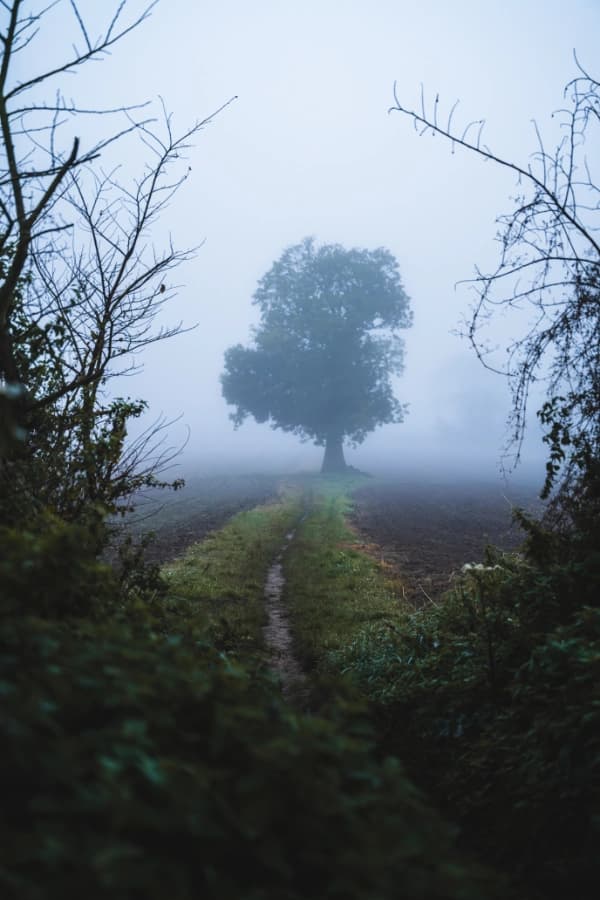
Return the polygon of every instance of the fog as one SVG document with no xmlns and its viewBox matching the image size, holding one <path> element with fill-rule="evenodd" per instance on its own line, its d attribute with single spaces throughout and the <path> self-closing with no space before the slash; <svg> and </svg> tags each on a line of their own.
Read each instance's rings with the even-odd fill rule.
<svg viewBox="0 0 600 900">
<path fill-rule="evenodd" d="M 404 423 L 377 429 L 359 448 L 347 450 L 347 461 L 360 468 L 495 474 L 503 454 L 510 397 L 505 379 L 486 371 L 456 332 L 473 299 L 467 284 L 456 284 L 497 262 L 496 216 L 509 210 L 517 188 L 514 176 L 432 137 L 418 137 L 408 118 L 389 111 L 394 81 L 405 105 L 419 106 L 421 83 L 430 99 L 439 91 L 441 109 L 447 111 L 458 98 L 457 122 L 486 117 L 485 140 L 495 151 L 525 164 L 535 146 L 534 117 L 552 146 L 557 132 L 550 113 L 561 105 L 563 86 L 574 75 L 573 48 L 584 65 L 594 69 L 600 31 L 599 0 L 521 0 L 392 2 L 388 0 L 305 0 L 298 2 L 219 0 L 197 4 L 184 0 L 162 0 L 145 23 L 118 46 L 110 57 L 70 79 L 65 92 L 87 106 L 112 106 L 162 97 L 177 130 L 205 117 L 236 94 L 237 98 L 205 128 L 189 153 L 190 178 L 163 217 L 156 244 L 170 232 L 177 246 L 202 245 L 194 260 L 177 271 L 178 296 L 165 311 L 165 320 L 197 328 L 145 351 L 143 372 L 117 389 L 149 400 L 151 416 L 182 417 L 169 430 L 174 444 L 188 440 L 175 473 L 207 472 L 215 468 L 294 470 L 319 466 L 322 450 L 252 421 L 234 431 L 219 385 L 225 348 L 238 342 L 247 343 L 258 314 L 250 303 L 256 284 L 285 247 L 311 234 L 319 241 L 373 249 L 383 245 L 397 257 L 414 313 L 414 326 L 405 333 L 405 373 L 396 381 L 396 395 L 410 406 Z M 522 473 L 542 474 L 543 449 L 533 415 L 523 448 Z M 494 340 L 501 349 L 524 323 L 508 317 L 496 321 Z M 68 36 L 70 7 L 62 3 L 54 14 L 55 48 Z M 133 144 L 121 160 L 128 172 L 144 162 L 139 146 Z M 99 5 L 89 1 L 80 5 L 100 20 Z M 85 129 L 102 127 L 94 123 L 76 126 L 85 141 Z"/>
</svg>

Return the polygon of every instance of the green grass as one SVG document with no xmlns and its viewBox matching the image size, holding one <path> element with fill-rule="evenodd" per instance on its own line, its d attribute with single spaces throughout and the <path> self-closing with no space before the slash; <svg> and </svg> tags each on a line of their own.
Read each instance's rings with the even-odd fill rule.
<svg viewBox="0 0 600 900">
<path fill-rule="evenodd" d="M 170 619 L 179 616 L 193 622 L 196 629 L 202 632 L 221 649 L 240 657 L 262 652 L 263 647 L 262 628 L 265 623 L 264 586 L 267 570 L 282 545 L 285 535 L 301 516 L 302 503 L 299 491 L 288 488 L 279 500 L 239 514 L 224 527 L 188 549 L 183 557 L 165 565 L 161 571 L 168 585 L 167 597 L 163 604 L 165 615 Z"/>
<path fill-rule="evenodd" d="M 278 500 L 236 515 L 226 526 L 188 549 L 184 556 L 163 566 L 162 573 L 168 584 L 167 598 L 161 602 L 167 632 L 184 620 L 187 628 L 206 637 L 219 648 L 247 662 L 253 656 L 264 654 L 263 627 L 266 623 L 264 588 L 266 574 L 290 530 L 296 527 L 296 535 L 283 560 L 286 583 L 284 599 L 288 606 L 297 652 L 309 672 L 337 674 L 336 653 L 349 645 L 366 626 L 383 622 L 392 625 L 406 610 L 399 600 L 399 587 L 375 560 L 359 549 L 359 542 L 345 519 L 351 508 L 351 492 L 364 483 L 364 476 L 350 474 L 339 476 L 297 476 L 288 480 Z"/>
<path fill-rule="evenodd" d="M 305 482 L 305 515 L 297 531 L 296 537 L 285 558 L 284 569 L 287 580 L 285 596 L 289 609 L 298 652 L 307 667 L 319 674 L 335 674 L 335 653 L 348 645 L 364 627 L 379 621 L 392 625 L 406 614 L 406 607 L 399 598 L 401 588 L 374 559 L 358 548 L 360 543 L 345 518 L 351 508 L 350 492 L 365 482 L 360 476 L 341 476 L 334 478 L 320 478 Z"/>
</svg>

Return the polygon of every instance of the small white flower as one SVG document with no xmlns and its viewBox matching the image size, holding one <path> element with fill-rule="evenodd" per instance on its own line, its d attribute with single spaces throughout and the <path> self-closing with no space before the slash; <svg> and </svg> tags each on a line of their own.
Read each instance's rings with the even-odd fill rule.
<svg viewBox="0 0 600 900">
<path fill-rule="evenodd" d="M 500 565 L 496 564 L 493 566 L 486 566 L 480 563 L 468 563 L 463 566 L 461 570 L 463 574 L 466 574 L 473 571 L 478 572 L 489 572 L 503 569 Z"/>
</svg>

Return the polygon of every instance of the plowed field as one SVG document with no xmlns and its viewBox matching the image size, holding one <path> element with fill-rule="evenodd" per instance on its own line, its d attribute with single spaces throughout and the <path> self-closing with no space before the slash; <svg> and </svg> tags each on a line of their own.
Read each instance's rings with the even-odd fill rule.
<svg viewBox="0 0 600 900">
<path fill-rule="evenodd" d="M 390 482 L 361 488 L 354 495 L 355 504 L 353 523 L 370 550 L 398 572 L 405 586 L 407 599 L 419 605 L 429 598 L 435 599 L 449 587 L 453 574 L 465 563 L 483 561 L 486 544 L 492 544 L 506 550 L 517 549 L 523 538 L 522 530 L 512 522 L 512 506 L 519 506 L 530 511 L 541 511 L 535 489 L 520 488 L 506 496 L 498 486 L 483 484 L 418 484 L 406 482 Z"/>
</svg>

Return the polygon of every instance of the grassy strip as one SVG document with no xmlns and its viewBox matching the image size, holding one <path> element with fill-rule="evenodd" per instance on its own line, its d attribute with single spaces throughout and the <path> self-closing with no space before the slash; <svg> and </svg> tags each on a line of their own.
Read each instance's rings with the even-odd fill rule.
<svg viewBox="0 0 600 900">
<path fill-rule="evenodd" d="M 218 648 L 236 656 L 246 656 L 261 652 L 263 648 L 262 628 L 265 623 L 264 599 L 263 595 L 266 572 L 289 530 L 301 515 L 302 504 L 299 491 L 289 489 L 278 501 L 238 514 L 223 528 L 188 549 L 183 557 L 164 566 L 162 574 L 168 585 L 167 597 L 163 602 L 164 614 L 172 625 L 175 619 L 183 619 L 201 632 Z"/>
<path fill-rule="evenodd" d="M 319 674 L 336 672 L 335 653 L 351 642 L 362 629 L 376 622 L 392 625 L 407 613 L 404 604 L 399 600 L 400 586 L 387 575 L 376 561 L 359 549 L 356 537 L 344 518 L 351 507 L 350 492 L 363 483 L 359 476 L 345 476 L 340 478 L 315 479 L 305 485 L 306 514 L 298 529 L 296 538 L 286 556 L 285 567 L 287 582 L 285 595 L 290 611 L 298 652 L 307 667 Z"/>
</svg>

